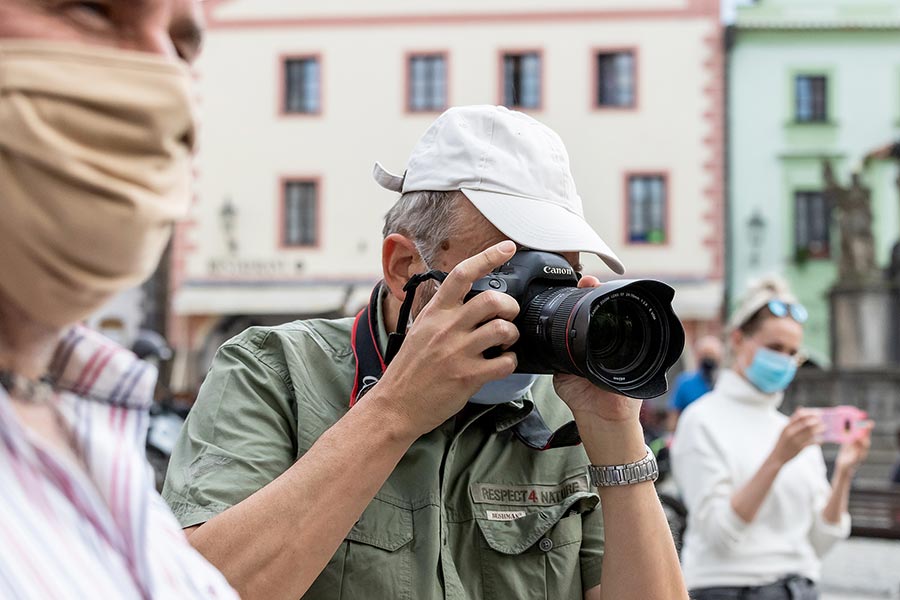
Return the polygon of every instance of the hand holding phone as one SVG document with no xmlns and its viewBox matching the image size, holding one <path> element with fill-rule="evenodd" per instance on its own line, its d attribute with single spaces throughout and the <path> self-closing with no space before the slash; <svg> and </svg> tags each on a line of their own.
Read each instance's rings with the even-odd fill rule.
<svg viewBox="0 0 900 600">
<path fill-rule="evenodd" d="M 821 442 L 842 444 L 852 442 L 865 433 L 868 420 L 867 413 L 854 406 L 842 405 L 834 407 L 814 409 L 819 415 L 825 427 Z"/>
</svg>

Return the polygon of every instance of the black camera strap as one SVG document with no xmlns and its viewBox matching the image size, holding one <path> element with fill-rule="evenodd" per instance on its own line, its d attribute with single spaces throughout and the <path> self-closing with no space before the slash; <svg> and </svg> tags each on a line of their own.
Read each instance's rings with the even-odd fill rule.
<svg viewBox="0 0 900 600">
<path fill-rule="evenodd" d="M 351 345 L 356 364 L 354 388 L 351 393 L 350 404 L 351 408 L 381 378 L 387 366 L 399 350 L 405 336 L 417 287 L 422 283 L 431 279 L 443 282 L 447 275 L 445 272 L 433 270 L 425 273 L 415 275 L 403 286 L 406 295 L 399 311 L 397 332 L 389 334 L 387 350 L 383 357 L 380 351 L 376 339 L 378 306 L 384 285 L 383 281 L 375 285 L 368 304 L 356 317 L 351 335 Z"/>
<path fill-rule="evenodd" d="M 377 343 L 377 314 L 384 284 L 380 281 L 374 288 L 368 305 L 356 316 L 351 335 L 351 345 L 356 365 L 354 385 L 349 402 L 350 407 L 360 400 L 380 379 L 391 359 L 395 356 L 401 345 L 405 335 L 416 287 L 423 282 L 432 279 L 443 281 L 447 274 L 437 270 L 415 276 L 403 287 L 407 294 L 400 311 L 398 323 L 398 332 L 390 334 L 387 353 L 383 357 Z M 528 447 L 539 451 L 555 448 L 579 445 L 581 441 L 575 422 L 571 421 L 554 431 L 549 428 L 535 405 L 530 413 L 512 427 L 515 436 Z"/>
<path fill-rule="evenodd" d="M 405 297 L 399 312 L 397 327 L 397 332 L 389 334 L 388 339 L 387 351 L 385 358 L 385 365 L 390 364 L 391 360 L 395 357 L 400 348 L 405 337 L 414 300 L 417 289 L 420 284 L 433 279 L 442 284 L 448 274 L 444 271 L 432 270 L 425 273 L 413 275 L 404 286 Z"/>
<path fill-rule="evenodd" d="M 581 439 L 575 421 L 570 421 L 554 431 L 549 428 L 535 405 L 533 410 L 520 422 L 514 428 L 514 433 L 521 442 L 534 449 L 542 451 L 548 449 L 580 445 Z"/>
</svg>

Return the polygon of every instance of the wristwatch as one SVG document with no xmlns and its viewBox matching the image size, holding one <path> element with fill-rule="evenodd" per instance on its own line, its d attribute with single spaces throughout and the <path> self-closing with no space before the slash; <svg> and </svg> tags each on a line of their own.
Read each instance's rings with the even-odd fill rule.
<svg viewBox="0 0 900 600">
<path fill-rule="evenodd" d="M 658 478 L 659 470 L 655 455 L 648 446 L 647 453 L 645 457 L 637 461 L 622 465 L 613 465 L 605 466 L 589 465 L 588 469 L 592 485 L 599 487 L 624 486 L 649 481 L 654 481 Z"/>
</svg>

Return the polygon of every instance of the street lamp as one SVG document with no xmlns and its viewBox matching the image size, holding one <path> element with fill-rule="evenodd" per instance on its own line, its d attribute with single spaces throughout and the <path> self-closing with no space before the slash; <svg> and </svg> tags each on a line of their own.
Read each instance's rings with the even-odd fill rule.
<svg viewBox="0 0 900 600">
<path fill-rule="evenodd" d="M 765 237 L 767 226 L 766 220 L 757 207 L 747 222 L 747 229 L 750 247 L 750 265 L 754 267 L 758 266 L 760 261 L 760 253 Z"/>
</svg>

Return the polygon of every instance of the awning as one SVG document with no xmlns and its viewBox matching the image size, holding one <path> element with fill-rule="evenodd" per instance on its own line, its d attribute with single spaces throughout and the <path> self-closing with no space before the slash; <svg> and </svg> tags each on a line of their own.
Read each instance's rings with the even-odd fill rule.
<svg viewBox="0 0 900 600">
<path fill-rule="evenodd" d="M 670 283 L 676 291 L 673 307 L 678 317 L 683 320 L 718 320 L 721 316 L 721 310 L 724 292 L 722 281 L 699 281 L 697 282 L 680 282 Z"/>
<path fill-rule="evenodd" d="M 316 315 L 330 313 L 349 315 L 356 314 L 368 301 L 374 282 L 315 284 L 287 283 L 276 282 L 252 283 L 188 282 L 176 292 L 173 305 L 175 314 L 182 316 L 199 315 Z M 675 312 L 682 320 L 715 320 L 720 317 L 723 294 L 722 282 L 716 281 L 699 281 L 695 282 L 669 282 L 676 290 L 674 305 Z"/>
<path fill-rule="evenodd" d="M 185 283 L 175 294 L 173 304 L 174 313 L 181 316 L 200 315 L 314 315 L 330 313 L 353 314 L 366 303 L 375 281 L 368 283 L 299 284 L 295 283 L 225 283 L 215 282 Z"/>
</svg>

